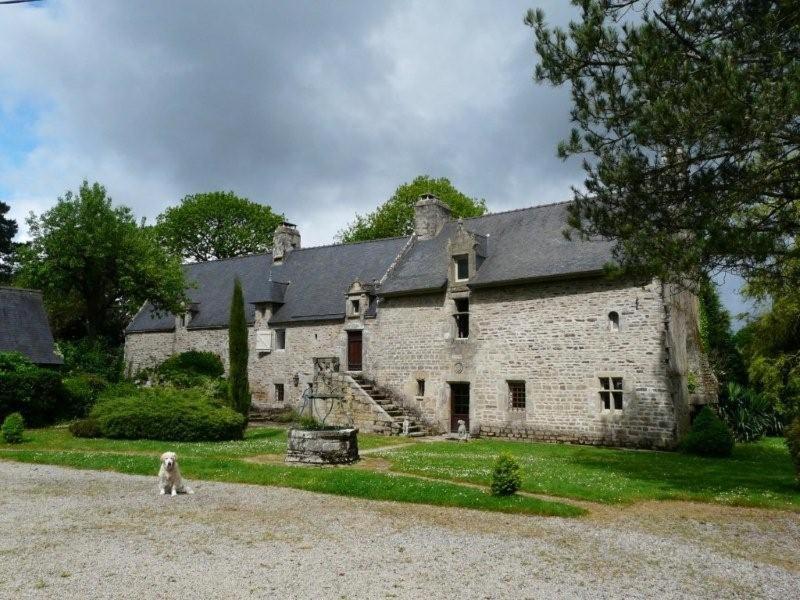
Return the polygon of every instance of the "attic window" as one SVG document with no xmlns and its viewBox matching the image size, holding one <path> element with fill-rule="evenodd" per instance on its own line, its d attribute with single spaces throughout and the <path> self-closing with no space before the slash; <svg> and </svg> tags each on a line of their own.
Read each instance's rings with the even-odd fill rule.
<svg viewBox="0 0 800 600">
<path fill-rule="evenodd" d="M 464 255 L 454 257 L 455 269 L 455 281 L 465 281 L 469 279 L 469 263 L 468 256 Z"/>
<path fill-rule="evenodd" d="M 609 330 L 614 331 L 618 331 L 620 326 L 619 319 L 619 315 L 616 311 L 612 311 L 608 313 L 608 322 Z"/>
<path fill-rule="evenodd" d="M 356 299 L 352 300 L 351 301 L 351 314 L 357 317 L 360 313 L 360 300 Z"/>
</svg>

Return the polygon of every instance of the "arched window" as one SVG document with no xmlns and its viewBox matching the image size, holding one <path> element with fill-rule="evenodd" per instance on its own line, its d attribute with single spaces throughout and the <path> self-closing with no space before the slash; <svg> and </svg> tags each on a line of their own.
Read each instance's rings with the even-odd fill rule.
<svg viewBox="0 0 800 600">
<path fill-rule="evenodd" d="M 616 311 L 612 311 L 608 313 L 608 326 L 611 331 L 615 331 L 619 330 L 619 315 Z"/>
</svg>

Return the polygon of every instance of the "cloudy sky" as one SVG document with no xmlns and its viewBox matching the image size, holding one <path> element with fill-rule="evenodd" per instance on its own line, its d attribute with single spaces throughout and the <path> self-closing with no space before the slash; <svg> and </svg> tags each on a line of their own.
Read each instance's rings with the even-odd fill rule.
<svg viewBox="0 0 800 600">
<path fill-rule="evenodd" d="M 522 21 L 527 8 L 542 7 L 552 23 L 565 24 L 578 13 L 565 0 L 294 2 L 195 0 L 90 0 L 75 2 L 46 0 L 35 4 L 0 5 L 0 194 L 20 224 L 30 211 L 41 212 L 84 178 L 103 182 L 112 197 L 151 222 L 163 209 L 189 193 L 225 189 L 269 205 L 300 226 L 304 246 L 328 243 L 357 214 L 369 211 L 388 198 L 397 186 L 420 174 L 449 178 L 462 192 L 485 199 L 493 212 L 570 198 L 569 186 L 581 184 L 579 160 L 561 161 L 555 157 L 556 144 L 568 131 L 568 91 L 535 84 L 532 78 L 535 61 L 532 32 Z M 725 295 L 734 312 L 741 310 L 729 289 Z"/>
</svg>

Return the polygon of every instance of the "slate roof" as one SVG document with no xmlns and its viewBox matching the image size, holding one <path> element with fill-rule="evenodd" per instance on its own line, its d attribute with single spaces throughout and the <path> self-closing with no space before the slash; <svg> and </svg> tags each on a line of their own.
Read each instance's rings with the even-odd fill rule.
<svg viewBox="0 0 800 600">
<path fill-rule="evenodd" d="M 18 288 L 0 287 L 0 351 L 18 351 L 25 355 L 33 362 L 39 364 L 63 364 L 63 359 L 54 352 L 54 342 L 43 303 L 41 293 L 37 291 Z"/>
<path fill-rule="evenodd" d="M 281 264 L 274 264 L 270 253 L 209 262 L 188 264 L 184 266 L 187 281 L 195 285 L 186 292 L 191 302 L 196 303 L 197 312 L 191 318 L 188 329 L 227 327 L 234 278 L 238 276 L 242 284 L 248 323 L 253 323 L 255 315 L 254 302 L 272 302 L 281 303 L 274 312 L 270 323 L 284 323 L 313 320 L 339 320 L 345 317 L 345 294 L 356 277 L 365 282 L 381 279 L 407 242 L 408 237 L 378 240 L 361 243 L 301 248 L 288 253 Z M 167 313 L 158 315 L 149 303 L 138 312 L 125 332 L 174 331 L 174 315 Z"/>
<path fill-rule="evenodd" d="M 404 254 L 410 237 L 392 238 L 359 243 L 295 249 L 287 254 L 282 264 L 274 264 L 271 253 L 184 265 L 187 280 L 195 285 L 187 293 L 197 309 L 188 325 L 189 329 L 227 327 L 233 280 L 237 275 L 242 283 L 248 323 L 254 322 L 255 302 L 273 302 L 275 309 L 270 324 L 317 320 L 342 320 L 345 316 L 345 294 L 356 278 L 366 283 L 381 279 L 390 271 L 378 293 L 383 296 L 440 290 L 446 286 L 449 261 L 446 244 L 458 225 L 455 221 L 450 223 L 433 239 L 413 242 Z M 486 257 L 468 286 L 477 287 L 559 277 L 599 273 L 612 258 L 612 242 L 567 240 L 563 237 L 568 203 L 559 203 L 487 215 L 463 220 L 464 228 L 478 235 L 480 253 Z M 170 314 L 159 315 L 147 304 L 135 317 L 126 332 L 174 331 L 174 316 Z M 370 303 L 367 316 L 375 316 L 376 306 Z"/>
<path fill-rule="evenodd" d="M 605 264 L 612 260 L 613 242 L 597 241 L 567 240 L 562 233 L 566 225 L 567 202 L 491 214 L 462 220 L 466 230 L 486 237 L 481 251 L 486 257 L 475 274 L 469 281 L 469 288 L 600 272 Z M 435 238 L 416 242 L 397 264 L 380 290 L 382 296 L 443 289 L 447 283 L 447 274 L 449 263 L 446 244 L 458 225 L 455 221 L 447 224 Z"/>
</svg>

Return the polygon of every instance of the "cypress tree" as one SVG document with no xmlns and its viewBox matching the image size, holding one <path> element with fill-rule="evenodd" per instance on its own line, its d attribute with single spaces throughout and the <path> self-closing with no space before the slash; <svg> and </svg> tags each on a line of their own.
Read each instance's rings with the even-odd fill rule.
<svg viewBox="0 0 800 600">
<path fill-rule="evenodd" d="M 231 407 L 241 413 L 247 418 L 251 400 L 249 389 L 248 376 L 248 337 L 247 326 L 244 309 L 244 301 L 240 280 L 236 278 L 234 285 L 230 311 L 229 332 L 229 400 Z"/>
</svg>

